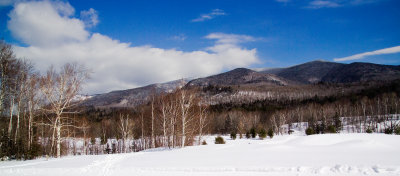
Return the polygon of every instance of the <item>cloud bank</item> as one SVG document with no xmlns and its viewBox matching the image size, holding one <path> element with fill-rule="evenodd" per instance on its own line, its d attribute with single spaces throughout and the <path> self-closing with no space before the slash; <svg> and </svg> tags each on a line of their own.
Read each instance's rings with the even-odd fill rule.
<svg viewBox="0 0 400 176">
<path fill-rule="evenodd" d="M 400 53 L 400 46 L 396 46 L 394 47 L 393 47 L 377 50 L 369 52 L 366 52 L 350 56 L 341 58 L 335 58 L 334 61 L 342 61 L 357 60 L 362 59 L 369 56 L 379 55 L 388 54 Z"/>
<path fill-rule="evenodd" d="M 239 67 L 246 67 L 259 62 L 256 49 L 247 49 L 240 46 L 241 43 L 255 41 L 251 36 L 217 33 L 209 34 L 206 39 L 215 40 L 214 44 L 202 50 L 187 52 L 171 49 L 165 49 L 148 46 L 134 46 L 134 44 L 121 42 L 99 33 L 92 33 L 87 30 L 90 26 L 98 24 L 97 13 L 94 9 L 82 12 L 84 17 L 87 13 L 89 20 L 74 18 L 75 9 L 68 3 L 58 1 L 54 2 L 46 1 L 18 2 L 9 14 L 8 27 L 14 37 L 20 40 L 28 46 L 14 46 L 17 56 L 32 59 L 39 71 L 45 71 L 51 64 L 58 67 L 67 62 L 75 62 L 82 63 L 93 71 L 92 77 L 85 86 L 83 93 L 101 93 L 119 89 L 126 89 L 153 83 L 173 80 L 190 77 L 198 77 L 218 73 L 224 70 Z"/>
</svg>

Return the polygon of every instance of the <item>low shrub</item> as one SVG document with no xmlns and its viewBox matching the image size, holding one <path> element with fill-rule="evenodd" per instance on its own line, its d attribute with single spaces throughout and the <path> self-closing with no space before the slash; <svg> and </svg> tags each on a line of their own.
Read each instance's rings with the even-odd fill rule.
<svg viewBox="0 0 400 176">
<path fill-rule="evenodd" d="M 41 145 L 36 142 L 33 142 L 31 145 L 31 149 L 27 152 L 25 157 L 27 157 L 24 159 L 32 160 L 30 159 L 34 159 L 39 156 L 40 156 L 41 152 L 42 154 L 42 149 Z"/>
<path fill-rule="evenodd" d="M 327 132 L 330 133 L 336 133 L 337 131 L 335 126 L 333 125 L 329 125 L 327 129 Z"/>
<path fill-rule="evenodd" d="M 235 140 L 237 136 L 236 132 L 231 132 L 230 136 L 231 138 L 231 139 Z"/>
<path fill-rule="evenodd" d="M 394 132 L 396 135 L 400 135 L 400 126 L 399 126 L 395 128 Z"/>
<path fill-rule="evenodd" d="M 366 133 L 372 133 L 374 131 L 370 128 L 367 128 L 366 131 Z"/>
<path fill-rule="evenodd" d="M 258 134 L 260 139 L 262 139 L 266 138 L 267 134 L 268 133 L 264 130 L 266 129 L 261 129 Z"/>
<path fill-rule="evenodd" d="M 310 127 L 308 127 L 305 131 L 306 135 L 311 135 L 315 134 L 314 129 Z"/>
<path fill-rule="evenodd" d="M 393 133 L 393 129 L 391 128 L 386 128 L 384 131 L 385 134 L 392 134 Z"/>
<path fill-rule="evenodd" d="M 203 139 L 202 145 L 207 145 L 207 142 L 204 140 Z"/>
<path fill-rule="evenodd" d="M 295 131 L 293 130 L 289 130 L 288 133 L 289 135 L 293 133 Z"/>
<path fill-rule="evenodd" d="M 274 135 L 274 133 L 272 129 L 269 129 L 268 132 L 268 136 L 272 139 Z"/>
<path fill-rule="evenodd" d="M 246 138 L 249 139 L 251 137 L 250 132 L 246 132 Z"/>
<path fill-rule="evenodd" d="M 225 144 L 225 140 L 220 136 L 219 136 L 215 138 L 215 144 Z"/>
</svg>

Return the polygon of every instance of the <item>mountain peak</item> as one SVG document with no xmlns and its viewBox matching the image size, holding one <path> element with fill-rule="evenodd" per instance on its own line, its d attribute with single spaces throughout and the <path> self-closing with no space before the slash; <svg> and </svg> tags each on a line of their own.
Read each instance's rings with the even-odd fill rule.
<svg viewBox="0 0 400 176">
<path fill-rule="evenodd" d="M 290 80 L 306 84 L 319 82 L 330 70 L 335 69 L 344 64 L 332 62 L 320 60 L 316 60 L 314 61 L 313 61 L 297 65 L 284 69 L 283 69 L 276 73 L 276 75 L 284 78 Z"/>
<path fill-rule="evenodd" d="M 287 85 L 288 83 L 286 80 L 275 75 L 264 73 L 257 72 L 253 70 L 245 68 L 236 68 L 236 69 L 223 73 L 211 76 L 204 78 L 195 79 L 188 83 L 188 86 L 197 86 L 220 85 L 231 85 L 252 84 L 259 84 L 259 83 L 275 85 Z"/>
<path fill-rule="evenodd" d="M 250 69 L 244 68 L 237 68 L 235 69 L 234 69 L 230 71 L 226 72 L 227 73 L 247 73 L 256 72 Z"/>
<path fill-rule="evenodd" d="M 331 62 L 323 59 L 317 59 L 309 62 L 307 63 L 318 62 Z"/>
</svg>

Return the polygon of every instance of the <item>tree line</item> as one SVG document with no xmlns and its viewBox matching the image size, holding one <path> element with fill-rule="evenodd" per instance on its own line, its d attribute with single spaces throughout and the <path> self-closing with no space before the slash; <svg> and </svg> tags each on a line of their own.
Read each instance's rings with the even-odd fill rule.
<svg viewBox="0 0 400 176">
<path fill-rule="evenodd" d="M 47 154 L 53 155 L 57 157 L 61 157 L 61 143 L 63 139 L 63 130 L 68 126 L 72 125 L 68 117 L 67 113 L 75 113 L 67 111 L 76 104 L 73 100 L 80 90 L 84 81 L 88 78 L 89 74 L 88 70 L 77 64 L 72 64 L 68 63 L 57 69 L 51 66 L 43 76 L 35 70 L 32 63 L 25 59 L 18 59 L 13 52 L 11 45 L 10 45 L 1 40 L 0 45 L 0 70 L 1 74 L 0 81 L 0 102 L 1 128 L 1 156 L 6 156 L 19 159 L 32 159 L 40 154 L 42 144 L 49 142 L 50 150 Z M 50 130 L 50 136 L 39 135 L 39 128 L 42 128 L 42 134 L 44 134 L 44 129 Z"/>
</svg>

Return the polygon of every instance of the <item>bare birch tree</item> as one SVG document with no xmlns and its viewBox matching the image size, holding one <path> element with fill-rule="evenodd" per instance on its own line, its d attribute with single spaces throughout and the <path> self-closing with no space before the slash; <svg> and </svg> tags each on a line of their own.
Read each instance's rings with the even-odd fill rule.
<svg viewBox="0 0 400 176">
<path fill-rule="evenodd" d="M 205 105 L 201 105 L 200 103 L 199 108 L 199 112 L 198 121 L 199 119 L 198 124 L 199 122 L 198 126 L 199 128 L 198 141 L 198 145 L 202 144 L 201 143 L 204 128 L 208 125 L 207 120 L 208 113 L 207 112 L 207 106 Z"/>
<path fill-rule="evenodd" d="M 189 113 L 189 109 L 193 106 L 194 96 L 191 92 L 181 89 L 183 90 L 179 90 L 178 95 L 178 100 L 180 112 L 181 117 L 181 147 L 183 147 L 185 146 L 186 136 L 188 131 L 187 130 L 187 126 L 192 119 Z"/>
<path fill-rule="evenodd" d="M 154 93 L 152 96 L 151 105 L 151 148 L 155 148 L 155 141 L 154 122 L 155 117 L 154 112 L 154 95 L 155 97 Z"/>
<path fill-rule="evenodd" d="M 133 133 L 132 132 L 134 125 L 133 120 L 130 119 L 128 115 L 124 116 L 125 115 L 120 114 L 118 128 L 119 126 L 119 131 L 120 131 L 123 143 L 123 152 L 126 153 L 127 151 L 127 143 L 129 138 L 132 137 Z"/>
<path fill-rule="evenodd" d="M 62 128 L 68 126 L 67 119 L 69 119 L 65 115 L 65 111 L 73 105 L 72 100 L 77 95 L 81 88 L 83 83 L 89 76 L 89 72 L 82 66 L 75 64 L 65 64 L 58 73 L 52 66 L 40 80 L 40 89 L 45 98 L 47 105 L 43 109 L 48 113 L 53 115 L 50 119 L 51 125 L 54 131 L 53 134 L 56 134 L 56 137 L 52 136 L 53 140 L 56 140 L 56 156 L 58 159 L 61 155 Z"/>
</svg>

